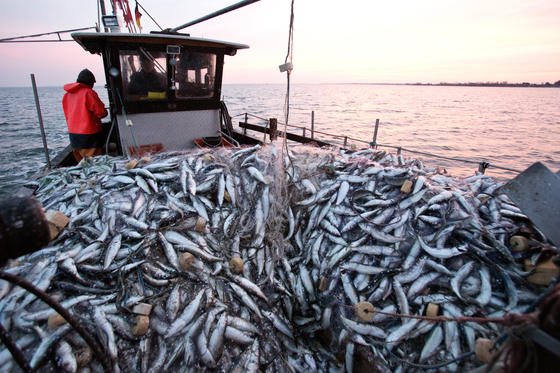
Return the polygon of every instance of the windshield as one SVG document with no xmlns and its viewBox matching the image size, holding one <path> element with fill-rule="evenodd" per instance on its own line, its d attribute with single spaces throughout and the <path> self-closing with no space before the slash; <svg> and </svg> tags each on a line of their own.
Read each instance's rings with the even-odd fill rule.
<svg viewBox="0 0 560 373">
<path fill-rule="evenodd" d="M 216 69 L 216 55 L 211 53 L 206 53 L 187 51 L 175 56 L 171 64 L 173 67 L 172 75 L 177 98 L 197 98 L 212 97 L 214 94 L 214 84 Z"/>
<path fill-rule="evenodd" d="M 132 50 L 120 50 L 120 61 L 124 96 L 128 101 L 143 100 L 152 100 L 165 99 L 167 96 L 167 71 L 166 54 L 162 52 L 158 52 L 148 51 L 143 48 Z"/>
<path fill-rule="evenodd" d="M 160 100 L 167 99 L 169 94 L 179 100 L 186 100 L 194 98 L 213 98 L 215 93 L 215 82 L 217 57 L 215 53 L 185 51 L 175 54 L 167 54 L 166 52 L 150 50 L 141 47 L 136 49 L 120 50 L 119 54 L 121 69 L 123 98 L 127 101 L 152 100 Z M 168 68 L 170 70 L 171 84 L 168 91 L 167 81 Z"/>
</svg>

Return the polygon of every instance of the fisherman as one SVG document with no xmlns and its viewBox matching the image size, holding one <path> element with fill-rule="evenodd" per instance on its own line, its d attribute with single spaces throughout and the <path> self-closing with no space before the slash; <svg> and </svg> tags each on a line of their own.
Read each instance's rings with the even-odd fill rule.
<svg viewBox="0 0 560 373">
<path fill-rule="evenodd" d="M 103 128 L 101 123 L 101 119 L 108 115 L 108 111 L 96 92 L 92 89 L 96 80 L 94 75 L 89 69 L 83 69 L 79 74 L 75 83 L 71 83 L 64 85 L 65 94 L 62 100 L 62 104 L 68 128 L 70 141 L 76 161 L 79 162 L 84 157 L 90 157 L 102 154 L 103 136 Z"/>
<path fill-rule="evenodd" d="M 133 73 L 130 78 L 130 82 L 127 88 L 129 98 L 137 99 L 140 98 L 165 98 L 160 96 L 166 92 L 166 85 L 164 76 L 156 71 L 153 58 L 149 58 L 143 55 L 140 58 L 140 65 L 141 69 L 138 71 Z"/>
</svg>

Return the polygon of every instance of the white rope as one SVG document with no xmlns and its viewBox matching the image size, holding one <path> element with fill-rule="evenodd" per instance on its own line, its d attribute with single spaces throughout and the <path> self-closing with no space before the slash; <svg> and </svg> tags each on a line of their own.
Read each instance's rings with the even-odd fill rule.
<svg viewBox="0 0 560 373">
<path fill-rule="evenodd" d="M 294 10 L 294 0 L 292 0 L 291 5 L 291 10 L 289 27 L 288 44 L 287 53 L 284 61 L 285 65 L 289 63 L 291 64 L 293 59 L 293 32 Z M 290 85 L 290 79 L 292 68 L 288 68 L 286 71 L 287 77 L 287 84 L 285 100 L 284 108 L 285 124 L 285 129 L 286 131 L 289 119 L 289 107 Z"/>
<path fill-rule="evenodd" d="M 287 129 L 289 120 L 290 98 L 290 80 L 292 68 L 293 52 L 293 40 L 294 6 L 294 0 L 291 0 L 291 9 L 289 27 L 288 44 L 287 53 L 285 59 L 284 66 L 290 65 L 286 69 L 287 83 L 285 99 L 284 106 L 284 127 L 283 150 L 290 161 L 290 164 L 292 164 L 287 145 Z M 288 174 L 289 175 L 293 174 L 290 171 Z"/>
</svg>

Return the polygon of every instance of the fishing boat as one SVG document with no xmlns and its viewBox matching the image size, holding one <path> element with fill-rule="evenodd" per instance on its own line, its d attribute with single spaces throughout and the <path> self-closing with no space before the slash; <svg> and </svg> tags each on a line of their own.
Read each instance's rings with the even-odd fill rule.
<svg viewBox="0 0 560 373">
<path fill-rule="evenodd" d="M 10 348 L 23 371 L 66 364 L 76 372 L 77 332 L 90 348 L 90 360 L 79 365 L 108 371 L 210 369 L 249 371 L 354 371 L 424 369 L 470 369 L 482 364 L 469 359 L 476 353 L 481 362 L 493 364 L 494 344 L 486 336 L 498 338 L 497 330 L 485 326 L 493 315 L 534 306 L 535 287 L 522 281 L 521 266 L 503 243 L 520 220 L 524 226 L 528 218 L 496 195 L 499 184 L 478 174 L 467 187 L 415 162 L 372 150 L 341 152 L 340 161 L 303 152 L 279 158 L 274 147 L 255 147 L 224 152 L 172 155 L 167 159 L 148 160 L 130 169 L 124 159 L 89 159 L 51 184 L 37 189 L 47 207 L 68 211 L 72 223 L 66 235 L 42 253 L 26 258 L 40 269 L 30 274 L 22 264 L 17 269 L 48 290 L 51 279 L 57 292 L 69 296 L 55 314 L 28 306 L 34 298 L 6 289 L 2 319 L 14 318 L 10 331 L 15 338 L 23 334 L 34 355 Z M 266 126 L 249 125 L 247 118 L 235 129 L 226 106 L 220 99 L 224 59 L 247 45 L 199 38 L 171 31 L 147 34 L 75 33 L 71 36 L 87 51 L 103 57 L 110 109 L 105 148 L 108 154 L 133 157 L 169 151 L 260 144 L 244 130 L 253 130 L 299 142 L 328 143 L 278 130 L 277 120 L 269 119 Z M 142 63 L 151 63 L 166 84 L 140 93 L 130 87 Z M 37 323 L 47 324 L 53 335 L 35 337 L 27 331 Z M 488 318 L 479 326 L 480 317 L 471 317 L 464 331 L 456 325 L 473 309 Z M 60 342 L 55 359 L 49 359 L 47 344 L 72 334 L 73 338 Z M 69 147 L 54 165 L 65 166 L 75 163 Z M 0 364 L 7 372 L 14 363 L 6 356 Z M 18 277 L 0 271 L 0 278 L 18 282 Z M 515 243 L 528 245 L 527 237 L 518 235 Z M 277 172 L 277 157 L 284 161 L 283 172 Z M 282 193 L 281 184 L 289 181 L 290 193 Z M 513 227 L 508 233 L 502 230 L 503 223 Z M 51 295 L 36 292 L 44 301 Z M 294 163 L 304 172 L 296 173 Z"/>
<path fill-rule="evenodd" d="M 238 50 L 249 48 L 243 44 L 192 37 L 187 34 L 164 32 L 145 34 L 80 32 L 71 34 L 74 40 L 88 52 L 101 55 L 103 62 L 110 106 L 110 119 L 104 125 L 107 136 L 105 147 L 109 155 L 141 156 L 153 152 L 184 150 L 199 147 L 254 145 L 262 141 L 248 135 L 246 129 L 267 133 L 274 139 L 278 134 L 276 123 L 265 127 L 249 124 L 246 120 L 240 124 L 243 131 L 234 127 L 226 105 L 221 99 L 224 59 L 228 56 L 234 56 Z M 143 97 L 129 91 L 132 75 L 138 71 L 142 60 L 151 60 L 166 86 L 158 91 L 149 91 Z M 74 164 L 70 145 L 53 160 L 54 166 L 68 166 Z M 290 133 L 288 139 L 302 143 L 313 142 L 322 145 L 328 145 L 323 141 Z"/>
<path fill-rule="evenodd" d="M 71 36 L 88 52 L 101 55 L 105 69 L 110 110 L 110 120 L 105 124 L 107 135 L 106 149 L 109 154 L 135 156 L 153 152 L 190 149 L 200 145 L 218 146 L 253 142 L 249 138 L 234 132 L 225 103 L 220 100 L 224 60 L 225 56 L 233 56 L 240 49 L 248 48 L 248 45 L 191 37 L 187 35 L 158 33 L 148 34 L 100 33 L 75 33 Z M 129 89 L 132 75 L 139 70 L 142 59 L 151 61 L 166 85 L 157 91 L 149 91 L 144 95 L 132 94 Z M 72 161 L 69 146 L 54 164 L 59 165 L 70 165 Z"/>
<path fill-rule="evenodd" d="M 75 32 L 70 35 L 86 52 L 100 55 L 103 63 L 109 102 L 109 118 L 104 124 L 106 153 L 115 156 L 135 157 L 158 152 L 184 150 L 200 147 L 253 145 L 264 142 L 247 134 L 247 130 L 268 133 L 272 140 L 283 133 L 277 130 L 277 122 L 273 119 L 265 126 L 248 124 L 247 116 L 238 129 L 234 127 L 225 102 L 221 100 L 224 61 L 227 56 L 234 56 L 238 51 L 250 47 L 244 44 L 195 37 L 178 32 L 184 25 L 177 28 L 148 33 L 122 33 L 118 27 L 106 28 L 115 32 Z M 130 87 L 134 76 L 140 72 L 142 61 L 150 61 L 163 84 L 154 89 L 150 88 L 140 94 Z M 69 145 L 51 161 L 55 168 L 76 164 Z M 191 25 L 255 2 L 255 0 L 243 1 L 186 25 Z M 286 135 L 288 139 L 302 143 L 314 142 L 319 145 L 330 145 L 323 141 L 291 133 Z"/>
</svg>

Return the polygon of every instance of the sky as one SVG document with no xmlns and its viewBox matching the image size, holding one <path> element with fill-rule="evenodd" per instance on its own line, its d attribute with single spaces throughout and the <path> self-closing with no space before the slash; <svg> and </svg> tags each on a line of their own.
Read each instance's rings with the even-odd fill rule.
<svg viewBox="0 0 560 373">
<path fill-rule="evenodd" d="M 344 0 L 294 0 L 293 62 L 292 83 L 372 83 L 509 82 L 552 83 L 560 80 L 560 0 Z M 194 36 L 247 44 L 251 49 L 241 50 L 233 57 L 226 57 L 224 83 L 285 83 L 285 74 L 280 73 L 278 66 L 283 63 L 287 52 L 291 0 L 263 0 L 184 30 Z M 0 43 L 0 86 L 31 86 L 30 73 L 34 73 L 38 86 L 58 86 L 75 80 L 79 71 L 86 67 L 93 71 L 99 83 L 105 80 L 100 56 L 88 54 L 75 42 L 60 43 Z M 0 38 L 4 38 L 93 26 L 98 22 L 97 0 L 35 0 L 5 2 L 0 17 Z M 235 3 L 240 0 L 141 0 L 140 3 L 162 28 L 175 27 Z M 142 23 L 144 31 L 160 30 L 143 10 Z M 105 0 L 107 10 L 111 10 L 110 0 Z M 129 0 L 133 9 L 135 1 Z"/>
</svg>

